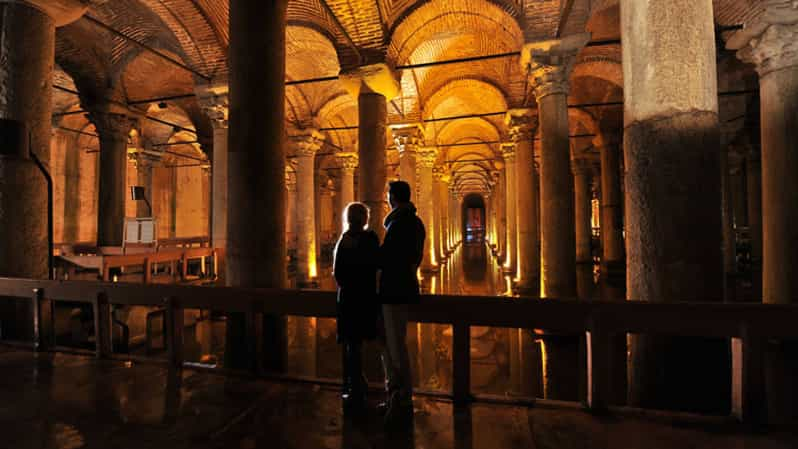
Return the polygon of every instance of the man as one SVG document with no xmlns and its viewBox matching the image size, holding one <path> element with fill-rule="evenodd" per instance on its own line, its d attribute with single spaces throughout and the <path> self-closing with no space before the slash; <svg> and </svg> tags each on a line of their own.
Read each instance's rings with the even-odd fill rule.
<svg viewBox="0 0 798 449">
<path fill-rule="evenodd" d="M 385 332 L 385 344 L 382 358 L 385 371 L 388 399 L 384 405 L 386 423 L 391 424 L 410 421 L 413 415 L 412 392 L 412 383 L 408 353 L 405 340 L 407 330 L 408 304 L 418 303 L 420 298 L 417 270 L 422 261 L 425 236 L 424 223 L 416 216 L 416 209 L 411 200 L 411 190 L 409 184 L 403 181 L 396 181 L 389 184 L 388 201 L 392 209 L 384 222 L 386 233 L 380 252 L 380 265 L 381 271 L 379 287 Z"/>
</svg>

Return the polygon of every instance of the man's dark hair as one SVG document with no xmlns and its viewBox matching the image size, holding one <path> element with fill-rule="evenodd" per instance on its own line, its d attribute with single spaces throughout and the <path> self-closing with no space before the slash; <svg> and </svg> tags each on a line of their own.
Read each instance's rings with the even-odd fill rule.
<svg viewBox="0 0 798 449">
<path fill-rule="evenodd" d="M 411 191 L 410 187 L 408 183 L 400 180 L 401 181 L 393 181 L 389 183 L 389 193 L 394 197 L 396 201 L 401 202 L 409 202 L 411 198 Z"/>
</svg>

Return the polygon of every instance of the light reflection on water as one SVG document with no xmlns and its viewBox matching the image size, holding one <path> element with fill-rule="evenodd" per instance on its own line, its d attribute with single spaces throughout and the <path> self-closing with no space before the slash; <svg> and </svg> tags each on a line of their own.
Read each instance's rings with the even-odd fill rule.
<svg viewBox="0 0 798 449">
<path fill-rule="evenodd" d="M 472 389 L 474 393 L 507 396 L 527 396 L 576 401 L 584 387 L 579 385 L 584 368 L 584 348 L 580 338 L 573 336 L 552 336 L 542 331 L 480 327 L 473 327 L 472 332 L 471 352 L 472 362 Z M 510 277 L 503 274 L 500 266 L 484 244 L 462 245 L 435 274 L 421 279 L 423 293 L 488 296 L 512 296 L 512 283 Z M 325 378 L 341 378 L 341 357 L 334 320 L 300 317 L 287 317 L 287 373 L 295 376 Z M 446 325 L 408 323 L 408 346 L 415 386 L 422 389 L 450 391 L 452 381 L 452 328 Z M 208 315 L 193 326 L 193 331 L 186 333 L 186 355 L 188 361 L 222 365 L 224 349 L 225 325 L 223 318 L 213 319 Z M 375 342 L 364 345 L 364 373 L 371 382 L 382 382 L 382 370 L 379 358 L 379 347 Z M 333 290 L 335 285 L 326 267 L 320 267 L 320 273 L 328 276 L 319 280 L 320 289 Z"/>
</svg>

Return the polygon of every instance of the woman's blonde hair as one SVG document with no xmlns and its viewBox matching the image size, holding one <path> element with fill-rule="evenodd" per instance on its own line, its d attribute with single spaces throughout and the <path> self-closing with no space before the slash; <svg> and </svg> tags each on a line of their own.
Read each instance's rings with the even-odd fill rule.
<svg viewBox="0 0 798 449">
<path fill-rule="evenodd" d="M 368 222 L 369 212 L 369 208 L 365 204 L 358 202 L 354 202 L 347 205 L 344 212 L 344 218 L 347 224 L 347 230 L 364 230 Z"/>
</svg>

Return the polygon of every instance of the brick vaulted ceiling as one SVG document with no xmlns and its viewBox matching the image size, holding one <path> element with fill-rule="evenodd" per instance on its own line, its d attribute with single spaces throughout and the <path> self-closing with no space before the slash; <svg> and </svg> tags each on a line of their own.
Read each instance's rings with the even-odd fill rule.
<svg viewBox="0 0 798 449">
<path fill-rule="evenodd" d="M 384 61 L 399 66 L 519 51 L 523 43 L 589 30 L 595 39 L 619 39 L 618 0 L 289 0 L 286 54 L 286 81 L 334 76 L 351 67 Z M 82 106 L 109 98 L 121 102 L 192 94 L 196 84 L 226 78 L 229 0 L 95 0 L 88 17 L 57 31 L 55 83 L 80 92 Z M 401 70 L 402 94 L 389 103 L 389 122 L 423 121 L 455 115 L 492 113 L 535 102 L 515 56 L 458 64 Z M 357 105 L 336 80 L 287 87 L 286 94 L 286 115 L 289 127 L 317 126 L 330 129 L 327 141 L 335 148 L 352 150 L 356 144 L 356 132 L 346 128 L 357 124 Z M 572 103 L 618 102 L 623 96 L 619 45 L 585 48 L 572 78 Z M 439 145 L 457 142 L 493 142 L 507 138 L 501 115 L 457 122 L 427 122 L 424 127 L 428 144 Z M 188 97 L 167 101 L 172 119 L 198 132 L 198 140 L 209 140 L 211 130 L 195 99 Z M 760 14 L 760 0 L 714 0 L 717 25 L 729 25 L 748 21 Z M 592 125 L 576 124 L 575 129 L 604 128 L 620 125 L 621 108 L 586 111 Z M 442 161 L 468 154 L 493 155 L 499 148 L 486 145 L 443 150 Z M 94 19 L 193 69 L 189 72 L 96 24 Z M 54 101 L 56 113 L 79 108 L 76 95 L 56 89 Z M 135 104 L 144 113 L 154 105 Z"/>
</svg>

